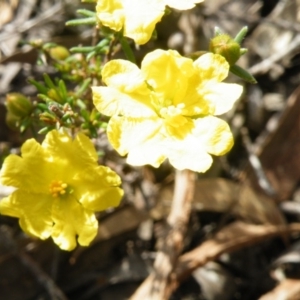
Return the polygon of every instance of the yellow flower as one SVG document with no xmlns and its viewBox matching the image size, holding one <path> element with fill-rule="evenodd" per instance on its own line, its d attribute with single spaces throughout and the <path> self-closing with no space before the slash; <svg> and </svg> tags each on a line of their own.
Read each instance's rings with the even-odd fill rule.
<svg viewBox="0 0 300 300">
<path fill-rule="evenodd" d="M 138 44 L 144 44 L 149 41 L 156 25 L 161 19 L 164 14 L 166 5 L 167 6 L 180 10 L 186 10 L 194 7 L 196 3 L 202 2 L 204 0 L 98 0 L 96 8 L 98 20 L 105 26 L 117 31 L 123 30 L 123 35 L 131 38 Z"/>
<path fill-rule="evenodd" d="M 107 167 L 97 165 L 97 154 L 90 139 L 80 132 L 74 140 L 67 134 L 53 130 L 48 134 L 41 145 L 33 139 L 27 140 L 21 148 L 22 156 L 12 155 L 8 156 L 3 165 L 0 175 L 2 184 L 15 187 L 16 191 L 0 201 L 0 213 L 6 215 L 19 218 L 20 227 L 28 234 L 42 239 L 46 239 L 51 236 L 56 244 L 63 250 L 73 250 L 76 246 L 76 235 L 81 246 L 88 246 L 97 233 L 98 225 L 94 212 L 118 205 L 123 194 L 122 190 L 118 187 L 121 183 L 119 176 Z"/>
<path fill-rule="evenodd" d="M 180 56 L 178 52 L 171 50 L 167 51 L 155 50 L 145 56 L 140 69 L 135 65 L 125 60 L 112 60 L 103 67 L 102 75 L 107 87 L 93 87 L 93 98 L 96 108 L 102 113 L 112 117 L 109 122 L 107 130 L 109 140 L 115 149 L 122 155 L 128 154 L 127 163 L 134 165 L 143 165 L 148 164 L 158 167 L 167 157 L 176 169 L 188 169 L 204 173 L 212 164 L 212 158 L 210 154 L 217 155 L 222 155 L 229 151 L 233 144 L 233 139 L 228 123 L 214 116 L 228 112 L 243 91 L 240 85 L 220 82 L 228 76 L 229 65 L 222 56 L 210 53 L 204 54 L 194 62 L 190 59 Z"/>
</svg>

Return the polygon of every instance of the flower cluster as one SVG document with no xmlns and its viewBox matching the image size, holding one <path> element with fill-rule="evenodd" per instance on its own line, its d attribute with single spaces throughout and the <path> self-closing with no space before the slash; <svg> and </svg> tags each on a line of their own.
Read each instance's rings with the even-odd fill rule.
<svg viewBox="0 0 300 300">
<path fill-rule="evenodd" d="M 230 66 L 224 57 L 216 53 L 223 53 L 223 41 L 219 38 L 210 53 L 204 54 L 194 61 L 181 55 L 175 50 L 156 50 L 147 54 L 141 64 L 141 68 L 131 62 L 121 59 L 108 61 L 102 69 L 102 78 L 106 86 L 92 86 L 94 105 L 100 113 L 111 117 L 107 129 L 108 139 L 121 156 L 127 155 L 128 164 L 139 166 L 149 164 L 157 168 L 166 158 L 178 170 L 188 169 L 198 172 L 204 172 L 209 169 L 212 163 L 212 155 L 222 155 L 229 151 L 233 144 L 233 138 L 228 124 L 218 116 L 229 111 L 242 93 L 242 86 L 222 82 L 228 75 Z M 26 140 L 21 149 L 21 156 L 9 155 L 5 161 L 0 173 L 0 180 L 2 184 L 15 187 L 15 192 L 0 201 L 0 214 L 19 218 L 20 227 L 29 235 L 43 239 L 51 237 L 60 248 L 66 250 L 73 250 L 78 243 L 83 246 L 88 246 L 97 234 L 98 226 L 95 212 L 119 205 L 123 192 L 120 177 L 109 168 L 97 164 L 97 154 L 90 138 L 79 132 L 74 139 L 63 131 L 51 130 L 41 145 L 34 139 Z M 165 12 L 166 6 L 181 10 L 189 9 L 204 0 L 98 0 L 96 7 L 98 22 L 132 39 L 138 44 L 145 44 L 151 37 L 155 26 L 161 19 Z M 18 95 L 11 95 L 18 98 L 18 106 L 12 98 L 7 108 L 16 115 L 22 113 L 22 118 L 29 117 L 33 108 L 30 102 Z M 242 53 L 238 43 L 236 51 L 239 57 Z M 230 62 L 233 66 L 238 58 L 233 58 Z"/>
<path fill-rule="evenodd" d="M 228 76 L 229 66 L 223 57 L 217 54 L 208 53 L 201 56 L 196 61 L 183 57 L 176 51 L 155 50 L 145 56 L 140 69 L 130 62 L 123 60 L 112 60 L 105 65 L 102 72 L 103 80 L 107 86 L 92 87 L 95 107 L 102 113 L 111 117 L 107 130 L 109 140 L 115 149 L 122 155 L 128 154 L 127 163 L 134 165 L 142 165 L 149 164 L 157 168 L 167 157 L 174 167 L 181 170 L 188 169 L 203 173 L 213 164 L 211 155 L 222 155 L 231 149 L 233 142 L 232 134 L 227 123 L 216 116 L 229 111 L 242 92 L 242 86 L 221 82 Z"/>
<path fill-rule="evenodd" d="M 63 250 L 73 250 L 76 246 L 76 236 L 78 236 L 78 243 L 83 246 L 88 246 L 97 234 L 98 224 L 94 212 L 103 210 L 119 205 L 123 192 L 119 187 L 121 181 L 118 175 L 108 168 L 97 164 L 97 154 L 90 139 L 83 134 L 79 133 L 74 140 L 66 133 L 53 130 L 46 137 L 41 145 L 33 139 L 27 140 L 21 148 L 22 156 L 10 155 L 5 161 L 0 174 L 2 184 L 17 188 L 10 196 L 1 200 L 0 205 L 0 213 L 6 215 L 19 218 L 20 227 L 29 235 L 45 239 L 51 236 L 56 244 Z"/>
<path fill-rule="evenodd" d="M 131 38 L 138 44 L 144 44 L 150 40 L 156 24 L 160 21 L 164 14 L 166 6 L 180 10 L 185 10 L 193 8 L 195 4 L 204 1 L 202 0 L 98 0 L 96 8 L 98 20 L 105 26 L 117 31 L 123 30 L 123 35 Z"/>
</svg>

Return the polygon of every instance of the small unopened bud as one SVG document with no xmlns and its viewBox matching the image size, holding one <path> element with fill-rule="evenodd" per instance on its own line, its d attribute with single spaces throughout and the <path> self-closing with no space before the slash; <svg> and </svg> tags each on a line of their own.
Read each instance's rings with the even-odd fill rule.
<svg viewBox="0 0 300 300">
<path fill-rule="evenodd" d="M 20 118 L 17 116 L 9 112 L 7 112 L 5 121 L 6 121 L 7 126 L 12 130 L 17 131 L 18 131 L 20 126 L 21 118 Z"/>
<path fill-rule="evenodd" d="M 53 88 L 52 88 L 48 90 L 47 95 L 50 98 L 55 101 L 59 103 L 63 103 L 63 99 L 61 99 L 61 97 L 58 92 L 58 91 Z"/>
<path fill-rule="evenodd" d="M 33 109 L 33 106 L 31 102 L 27 97 L 20 93 L 10 93 L 6 95 L 6 106 L 9 113 L 14 115 L 19 118 L 23 118 L 30 115 Z"/>
<path fill-rule="evenodd" d="M 44 112 L 39 115 L 40 120 L 48 124 L 51 124 L 52 125 L 57 123 L 57 119 L 56 116 L 52 115 L 53 114 L 46 112 Z"/>
<path fill-rule="evenodd" d="M 210 42 L 209 48 L 210 52 L 221 55 L 226 59 L 230 66 L 234 65 L 240 57 L 242 55 L 241 52 L 240 44 L 230 37 L 229 35 L 225 34 L 222 34 L 215 36 Z"/>
<path fill-rule="evenodd" d="M 56 46 L 54 47 L 53 47 L 48 50 L 49 52 L 50 57 L 55 60 L 64 60 L 71 55 L 68 50 L 68 49 L 62 46 Z"/>
</svg>

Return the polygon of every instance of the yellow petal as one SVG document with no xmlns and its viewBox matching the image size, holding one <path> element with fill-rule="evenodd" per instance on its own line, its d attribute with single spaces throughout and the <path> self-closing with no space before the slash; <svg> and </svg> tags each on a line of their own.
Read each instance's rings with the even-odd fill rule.
<svg viewBox="0 0 300 300">
<path fill-rule="evenodd" d="M 184 140 L 172 140 L 169 144 L 168 150 L 169 148 L 168 156 L 171 164 L 176 168 L 181 170 L 184 169 L 189 169 L 198 172 L 204 172 L 208 170 L 212 163 L 212 157 L 208 154 L 219 155 L 223 155 L 231 149 L 233 145 L 233 138 L 228 124 L 224 121 L 218 118 L 211 116 L 206 116 L 208 117 L 199 118 L 194 121 L 195 126 L 192 132 L 186 136 Z"/>
<path fill-rule="evenodd" d="M 236 101 L 238 100 L 241 95 L 243 90 L 242 86 L 236 84 L 224 83 L 208 82 L 203 88 L 204 93 L 203 94 L 203 99 L 208 103 L 210 107 L 214 108 L 211 113 L 215 115 L 220 115 L 227 112 L 231 110 Z"/>
<path fill-rule="evenodd" d="M 18 190 L 13 192 L 9 197 L 5 198 L 0 201 L 0 212 L 1 214 L 19 218 L 19 222 L 21 227 L 23 231 L 30 235 L 44 239 L 48 238 L 51 234 L 53 223 L 51 216 L 52 199 L 50 195 L 48 197 L 44 195 L 39 194 L 35 194 L 23 191 Z"/>
<path fill-rule="evenodd" d="M 82 133 L 77 134 L 74 140 L 65 132 L 59 132 L 55 130 L 49 132 L 42 144 L 42 146 L 45 150 L 49 164 L 46 171 L 50 174 L 52 180 L 62 180 L 65 182 L 70 183 L 74 177 L 80 175 L 83 169 L 93 168 L 97 166 L 98 156 L 94 147 L 90 139 Z"/>
<path fill-rule="evenodd" d="M 194 74 L 194 69 L 192 60 L 181 56 L 177 51 L 171 50 L 166 51 L 158 49 L 147 54 L 143 60 L 141 65 L 141 69 L 149 85 L 154 89 L 155 93 L 163 95 L 164 100 L 171 102 L 165 105 L 176 104 L 181 103 L 186 91 L 188 83 L 188 78 Z"/>
<path fill-rule="evenodd" d="M 167 134 L 173 138 L 177 139 L 182 140 L 191 132 L 194 127 L 194 123 L 192 119 L 190 118 L 185 117 L 181 115 L 176 115 L 165 120 L 165 126 Z"/>
<path fill-rule="evenodd" d="M 151 102 L 150 91 L 147 87 L 144 76 L 137 66 L 130 62 L 123 60 L 112 60 L 105 65 L 102 71 L 103 80 L 109 87 L 92 87 L 93 95 L 93 100 L 96 107 L 100 112 L 108 116 L 119 114 L 127 116 L 151 116 L 155 115 Z"/>
<path fill-rule="evenodd" d="M 164 139 L 165 138 L 162 134 L 161 131 L 163 127 L 163 121 L 158 118 L 147 119 L 141 118 L 134 118 L 112 117 L 108 126 L 107 132 L 109 140 L 113 146 L 121 155 L 126 155 L 128 152 L 127 163 L 134 165 L 140 165 L 149 164 L 157 168 L 166 158 Z"/>
<path fill-rule="evenodd" d="M 11 186 L 35 193 L 42 193 L 48 190 L 48 186 L 50 182 L 50 177 L 48 176 L 47 167 L 48 164 L 45 158 L 44 151 L 39 143 L 37 143 L 34 139 L 30 139 L 25 142 L 21 148 L 21 153 L 22 157 L 15 155 L 10 155 L 6 158 L 2 167 L 0 175 L 1 181 L 4 185 Z"/>
<path fill-rule="evenodd" d="M 138 67 L 134 64 L 126 60 L 119 59 L 117 60 L 112 60 L 105 65 L 102 70 L 102 78 L 105 83 L 109 86 L 113 86 L 114 87 L 122 92 L 128 93 L 135 92 L 143 94 L 148 94 L 147 88 L 144 77 L 142 73 Z"/>
<path fill-rule="evenodd" d="M 125 18 L 123 7 L 122 0 L 102 0 L 97 2 L 96 8 L 97 16 L 99 20 L 103 25 L 112 29 L 116 31 L 120 31 L 122 28 L 124 24 Z"/>
<path fill-rule="evenodd" d="M 168 140 L 167 149 L 167 155 L 171 164 L 176 168 L 180 170 L 187 169 L 192 170 L 196 172 L 204 172 L 208 170 L 212 164 L 212 160 L 211 156 L 207 153 L 204 136 L 205 136 L 205 128 L 199 128 L 204 131 L 201 133 L 198 126 L 196 129 L 197 124 L 197 120 L 191 120 L 194 123 L 192 131 L 186 135 L 183 139 L 178 139 L 170 137 Z"/>
<path fill-rule="evenodd" d="M 66 250 L 73 250 L 76 246 L 76 236 L 78 236 L 78 241 L 80 245 L 84 246 L 88 246 L 97 234 L 98 223 L 92 211 L 86 209 L 81 205 L 78 202 L 74 197 L 68 196 L 62 200 L 60 199 L 55 199 L 53 205 L 52 213 L 54 224 L 52 232 L 52 237 L 54 241 L 61 249 Z"/>
<path fill-rule="evenodd" d="M 210 155 L 206 151 L 206 149 L 198 142 L 200 141 L 190 136 L 185 139 L 185 140 L 178 142 L 173 141 L 169 146 L 169 152 L 168 157 L 170 162 L 176 169 L 181 170 L 188 169 L 197 172 L 206 172 L 210 167 L 212 163 L 212 159 Z"/>
<path fill-rule="evenodd" d="M 225 58 L 220 55 L 211 53 L 207 53 L 201 56 L 193 63 L 195 68 L 197 69 L 198 73 L 201 77 L 201 81 L 211 80 L 215 81 L 220 82 L 225 79 L 228 75 L 229 69 L 229 65 L 225 59 Z"/>
<path fill-rule="evenodd" d="M 164 14 L 165 4 L 160 0 L 123 0 L 123 4 L 125 17 L 124 31 L 123 35 L 133 39 L 136 43 L 141 45 L 147 43 L 150 39 L 155 28 L 155 26 L 161 19 Z"/>
<path fill-rule="evenodd" d="M 166 5 L 168 5 L 170 7 L 180 10 L 185 10 L 193 8 L 195 5 L 195 4 L 203 2 L 205 0 L 165 0 Z"/>
<path fill-rule="evenodd" d="M 82 165 L 89 164 L 95 165 L 98 160 L 98 156 L 93 144 L 91 140 L 87 136 L 82 133 L 77 134 L 74 139 L 67 133 L 62 131 L 53 130 L 47 134 L 45 139 L 42 144 L 42 146 L 47 152 L 49 162 L 50 161 L 54 161 L 58 157 L 69 160 L 74 161 L 74 163 Z"/>
<path fill-rule="evenodd" d="M 197 74 L 196 74 L 190 78 L 188 84 L 187 90 L 183 100 L 184 106 L 183 111 L 182 109 L 182 114 L 186 116 L 193 116 L 206 115 L 210 113 L 211 111 L 214 112 L 215 108 L 214 104 L 204 99 L 205 93 L 207 92 L 205 89 L 197 88 L 202 86 L 201 77 Z"/>
<path fill-rule="evenodd" d="M 87 209 L 94 211 L 101 211 L 109 208 L 118 206 L 120 202 L 123 195 L 123 190 L 117 186 L 121 186 L 121 180 L 119 176 L 109 168 L 103 166 L 99 166 L 92 170 L 87 171 L 83 170 L 82 176 L 78 179 L 78 183 L 74 182 L 76 189 L 74 195 L 83 206 Z M 84 181 L 84 185 L 80 185 L 80 181 Z"/>
<path fill-rule="evenodd" d="M 93 87 L 93 101 L 95 106 L 99 112 L 105 115 L 110 116 L 117 114 L 133 117 L 139 116 L 148 117 L 152 116 L 156 114 L 152 108 L 150 104 L 150 95 L 143 95 L 136 93 L 131 93 L 125 94 L 114 88 L 108 87 Z"/>
<path fill-rule="evenodd" d="M 223 155 L 229 151 L 233 145 L 233 137 L 228 124 L 221 119 L 211 116 L 206 117 L 195 120 L 195 129 L 193 133 L 194 137 L 201 139 L 203 145 L 208 153 L 219 156 Z"/>
</svg>

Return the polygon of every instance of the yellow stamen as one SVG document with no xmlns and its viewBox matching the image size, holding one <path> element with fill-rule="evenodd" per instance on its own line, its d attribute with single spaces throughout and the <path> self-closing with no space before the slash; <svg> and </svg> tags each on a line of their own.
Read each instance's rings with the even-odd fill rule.
<svg viewBox="0 0 300 300">
<path fill-rule="evenodd" d="M 61 195 L 67 194 L 65 193 L 67 192 L 66 190 L 68 187 L 68 185 L 60 180 L 55 180 L 51 182 L 49 189 L 51 195 L 55 198 Z"/>
<path fill-rule="evenodd" d="M 173 105 L 167 106 L 169 107 L 164 107 L 160 109 L 160 115 L 164 118 L 168 118 L 180 115 L 182 114 L 182 110 L 184 107 L 185 106 L 184 103 L 181 103 L 175 106 Z"/>
</svg>

